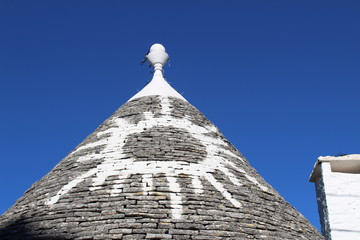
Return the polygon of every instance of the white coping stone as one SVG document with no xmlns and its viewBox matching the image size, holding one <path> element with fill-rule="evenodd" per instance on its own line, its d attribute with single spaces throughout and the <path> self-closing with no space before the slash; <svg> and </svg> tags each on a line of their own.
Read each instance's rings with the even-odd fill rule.
<svg viewBox="0 0 360 240">
<path fill-rule="evenodd" d="M 319 156 L 315 164 L 312 172 L 310 176 L 310 180 L 311 182 L 315 182 L 321 175 L 320 167 L 321 163 L 325 162 L 329 162 L 331 166 L 331 170 L 334 172 L 353 173 L 360 173 L 360 154 L 348 154 L 350 155 L 338 156 Z"/>
<path fill-rule="evenodd" d="M 324 161 L 341 160 L 360 160 L 360 154 L 348 154 L 350 155 L 336 156 L 321 156 L 317 159 L 320 161 Z"/>
</svg>

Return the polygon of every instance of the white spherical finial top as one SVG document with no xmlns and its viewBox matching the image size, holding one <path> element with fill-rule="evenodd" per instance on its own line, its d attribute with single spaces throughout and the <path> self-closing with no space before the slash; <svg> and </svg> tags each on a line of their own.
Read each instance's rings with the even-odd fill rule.
<svg viewBox="0 0 360 240">
<path fill-rule="evenodd" d="M 153 44 L 150 49 L 148 55 L 147 53 L 146 58 L 149 62 L 155 69 L 155 71 L 158 70 L 162 70 L 162 66 L 163 66 L 167 63 L 169 59 L 169 55 L 167 54 L 163 45 L 156 43 L 157 44 Z"/>
<path fill-rule="evenodd" d="M 162 45 L 158 43 L 153 44 L 150 48 L 150 52 L 157 51 L 165 51 L 165 47 Z"/>
</svg>

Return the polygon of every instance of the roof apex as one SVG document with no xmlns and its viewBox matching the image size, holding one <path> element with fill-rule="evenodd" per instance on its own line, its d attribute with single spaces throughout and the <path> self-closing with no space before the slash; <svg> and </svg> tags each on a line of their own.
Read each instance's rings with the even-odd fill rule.
<svg viewBox="0 0 360 240">
<path fill-rule="evenodd" d="M 154 74 L 151 82 L 147 85 L 139 92 L 127 101 L 146 96 L 156 95 L 163 96 L 169 96 L 179 98 L 185 101 L 188 101 L 173 88 L 170 85 L 165 79 L 163 75 L 163 67 L 169 60 L 169 56 L 166 51 L 163 45 L 157 43 L 152 45 L 148 52 L 148 53 L 145 57 L 144 62 L 147 61 L 154 67 Z"/>
</svg>

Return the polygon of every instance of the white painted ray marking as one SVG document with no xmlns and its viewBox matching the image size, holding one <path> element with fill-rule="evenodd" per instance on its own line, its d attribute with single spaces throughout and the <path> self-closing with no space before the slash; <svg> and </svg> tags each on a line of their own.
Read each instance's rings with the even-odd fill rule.
<svg viewBox="0 0 360 240">
<path fill-rule="evenodd" d="M 214 125 L 208 125 L 206 128 L 210 130 L 212 132 L 217 132 L 218 130 L 216 126 Z"/>
<path fill-rule="evenodd" d="M 206 174 L 205 177 L 222 195 L 236 207 L 240 208 L 243 205 L 240 202 L 233 198 L 231 194 L 227 191 L 224 189 L 223 185 L 214 178 L 212 174 Z"/>
<path fill-rule="evenodd" d="M 85 180 L 85 178 L 89 177 L 95 174 L 97 169 L 91 169 L 80 177 L 76 178 L 75 179 L 71 181 L 63 187 L 61 189 L 56 195 L 52 197 L 47 201 L 46 202 L 47 205 L 52 205 L 58 201 L 61 196 L 65 194 L 81 182 Z"/>
<path fill-rule="evenodd" d="M 269 189 L 265 186 L 259 183 L 256 179 L 251 176 L 247 174 L 244 174 L 247 179 L 252 182 L 257 186 L 264 191 L 268 191 Z"/>
<path fill-rule="evenodd" d="M 219 170 L 225 174 L 230 180 L 232 183 L 238 186 L 240 186 L 242 185 L 239 181 L 235 176 L 235 175 L 230 172 L 229 169 L 225 168 L 222 164 L 217 164 L 222 162 L 223 160 L 224 159 L 216 156 L 208 156 L 203 162 L 204 165 L 211 166 L 211 169 Z M 235 169 L 239 169 L 237 168 L 234 166 Z M 239 172 L 243 172 L 245 171 L 241 171 Z M 219 161 L 214 161 L 217 160 Z"/>
<path fill-rule="evenodd" d="M 170 197 L 171 204 L 172 210 L 172 218 L 176 219 L 180 219 L 182 214 L 182 198 L 180 194 L 181 189 L 179 183 L 178 184 L 176 178 L 171 176 L 166 176 L 167 180 L 169 183 L 169 189 L 171 192 L 169 193 Z"/>
<path fill-rule="evenodd" d="M 200 194 L 203 193 L 203 186 L 199 178 L 199 176 L 193 175 L 192 177 L 191 175 L 192 181 L 192 185 L 194 189 L 194 191 L 196 194 Z"/>
<path fill-rule="evenodd" d="M 97 137 L 109 135 L 106 139 L 101 139 L 94 143 L 89 143 L 78 148 L 73 154 L 81 150 L 89 150 L 102 145 L 104 147 L 97 153 L 88 154 L 78 158 L 77 162 L 85 162 L 94 159 L 106 159 L 95 168 L 84 173 L 61 188 L 56 195 L 49 199 L 46 203 L 49 205 L 55 204 L 61 197 L 78 184 L 93 175 L 91 191 L 97 190 L 103 188 L 106 180 L 109 176 L 117 176 L 119 180 L 115 180 L 111 190 L 111 196 L 117 196 L 122 192 L 123 186 L 123 181 L 134 174 L 142 174 L 142 181 L 147 187 L 143 186 L 147 191 L 151 191 L 153 176 L 157 174 L 166 174 L 169 184 L 170 194 L 173 218 L 180 218 L 182 213 L 182 208 L 180 191 L 180 187 L 175 177 L 184 174 L 192 176 L 192 184 L 196 194 L 203 192 L 203 187 L 199 178 L 203 177 L 208 181 L 228 200 L 236 207 L 241 207 L 241 203 L 232 197 L 232 195 L 224 188 L 223 184 L 217 181 L 213 175 L 217 170 L 222 172 L 234 184 L 238 186 L 242 185 L 239 180 L 227 167 L 228 166 L 241 173 L 250 181 L 266 192 L 268 188 L 262 185 L 254 178 L 250 176 L 242 169 L 238 167 L 231 161 L 221 156 L 223 153 L 239 160 L 244 161 L 238 156 L 226 149 L 227 143 L 221 139 L 216 139 L 206 134 L 219 131 L 213 126 L 199 126 L 194 124 L 186 118 L 179 119 L 171 116 L 171 105 L 168 98 L 161 98 L 162 112 L 162 116 L 155 118 L 153 113 L 149 112 L 144 113 L 145 119 L 136 124 L 132 124 L 121 118 L 114 118 L 110 120 L 113 127 L 97 133 Z M 123 152 L 123 148 L 129 135 L 143 132 L 143 128 L 151 128 L 156 126 L 169 127 L 176 127 L 187 130 L 193 137 L 197 139 L 205 146 L 207 154 L 205 159 L 197 163 L 191 163 L 180 161 L 137 161 L 129 157 Z"/>
<path fill-rule="evenodd" d="M 243 174 L 246 178 L 257 186 L 264 191 L 268 191 L 269 190 L 268 187 L 265 186 L 261 184 L 253 177 L 247 174 L 243 169 L 237 168 L 235 164 L 231 162 L 227 163 L 227 164 L 231 166 L 235 169 L 236 169 Z M 243 185 L 241 184 L 240 184 L 237 178 L 229 172 L 229 177 L 230 179 L 233 183 L 239 185 L 237 184 Z M 226 168 L 224 168 L 226 172 L 227 171 L 230 171 Z M 225 176 L 227 174 L 224 172 Z M 231 178 L 230 176 L 231 174 L 232 176 Z M 224 170 L 219 169 L 222 171 Z M 221 168 L 223 168 L 222 166 Z"/>
</svg>

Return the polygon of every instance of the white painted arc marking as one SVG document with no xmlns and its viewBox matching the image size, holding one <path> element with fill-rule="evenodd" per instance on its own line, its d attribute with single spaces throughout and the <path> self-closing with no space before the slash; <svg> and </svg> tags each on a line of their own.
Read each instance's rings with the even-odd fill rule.
<svg viewBox="0 0 360 240">
<path fill-rule="evenodd" d="M 194 124 L 186 118 L 178 119 L 171 116 L 171 105 L 168 98 L 164 97 L 161 100 L 162 111 L 160 116 L 155 118 L 153 113 L 149 112 L 144 113 L 145 119 L 135 124 L 128 123 L 125 119 L 115 118 L 110 120 L 113 127 L 101 132 L 96 133 L 99 139 L 106 134 L 111 136 L 93 143 L 89 143 L 76 149 L 72 154 L 85 150 L 91 150 L 96 147 L 102 146 L 102 149 L 97 153 L 92 153 L 78 158 L 78 162 L 85 162 L 95 159 L 105 159 L 102 163 L 71 181 L 60 189 L 57 194 L 49 199 L 46 203 L 48 205 L 53 205 L 59 200 L 61 196 L 67 193 L 78 184 L 87 178 L 93 176 L 91 191 L 99 190 L 104 187 L 104 183 L 109 176 L 117 176 L 119 180 L 115 180 L 110 192 L 111 196 L 118 196 L 122 191 L 123 185 L 123 181 L 134 174 L 142 174 L 142 180 L 144 192 L 153 190 L 153 176 L 157 174 L 165 174 L 169 183 L 169 187 L 173 218 L 180 218 L 182 213 L 180 186 L 176 181 L 176 177 L 182 174 L 191 176 L 191 180 L 195 193 L 199 194 L 203 192 L 203 186 L 200 180 L 200 176 L 209 182 L 230 202 L 236 207 L 241 207 L 241 203 L 237 200 L 224 188 L 223 184 L 216 180 L 213 175 L 216 171 L 221 171 L 234 185 L 241 186 L 239 179 L 230 171 L 229 167 L 236 171 L 240 172 L 250 181 L 261 188 L 264 191 L 268 191 L 267 187 L 263 186 L 254 178 L 248 175 L 244 170 L 239 168 L 232 162 L 219 154 L 225 154 L 243 162 L 241 158 L 226 149 L 227 143 L 221 139 L 213 138 L 211 133 L 218 132 L 217 128 L 211 125 L 207 126 L 199 126 Z M 132 134 L 141 133 L 144 128 L 151 128 L 156 126 L 171 127 L 176 127 L 184 129 L 197 139 L 205 146 L 207 154 L 205 159 L 197 163 L 191 163 L 180 161 L 137 161 L 125 155 L 123 150 L 127 137 Z"/>
</svg>

